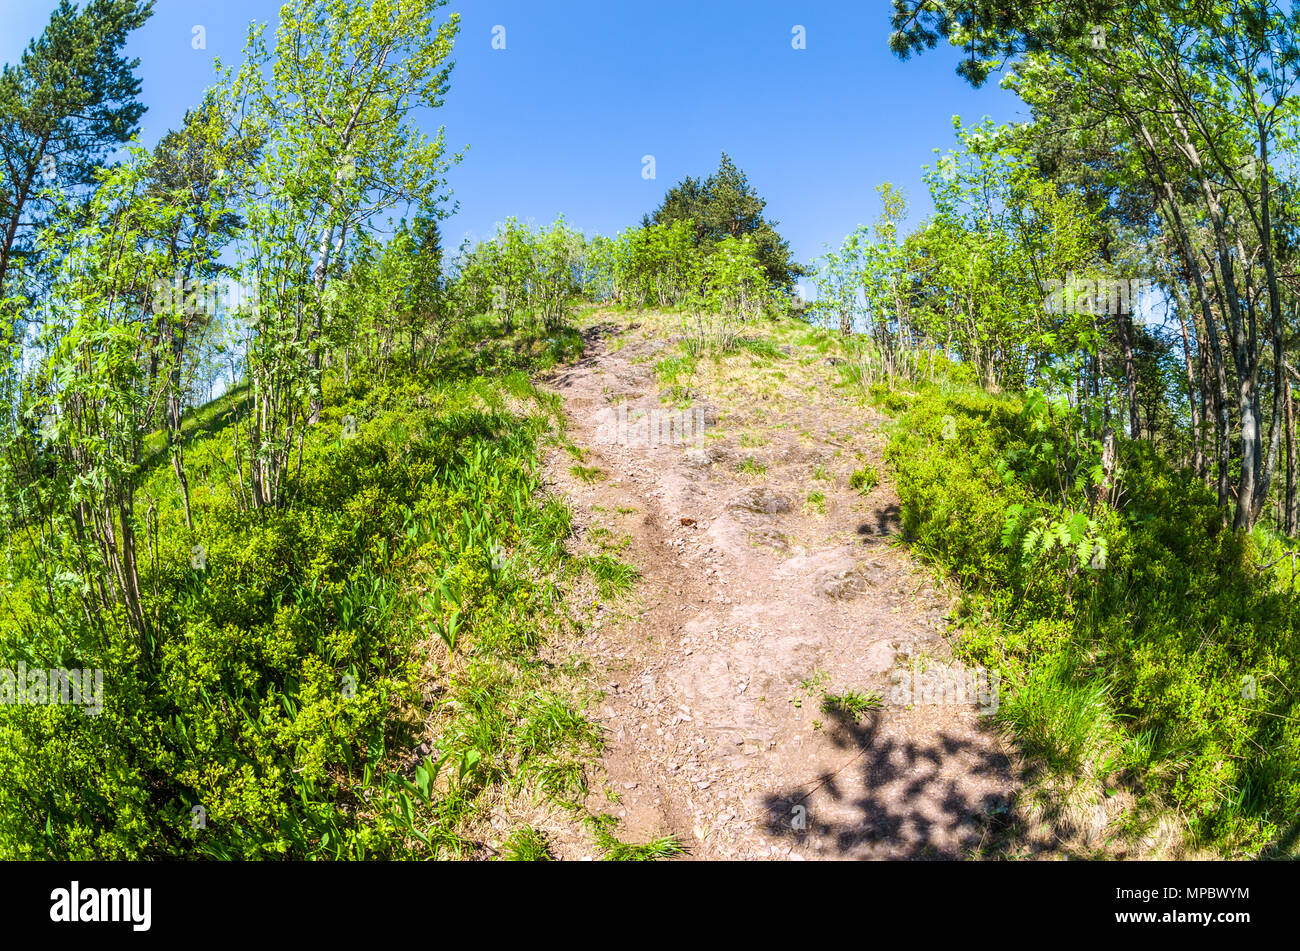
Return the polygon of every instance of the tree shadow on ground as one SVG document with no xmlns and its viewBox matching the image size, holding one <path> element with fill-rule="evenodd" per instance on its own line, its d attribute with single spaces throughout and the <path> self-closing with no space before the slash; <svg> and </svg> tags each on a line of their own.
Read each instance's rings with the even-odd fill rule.
<svg viewBox="0 0 1300 951">
<path fill-rule="evenodd" d="M 923 742 L 880 735 L 885 712 L 876 710 L 859 719 L 847 714 L 833 714 L 827 735 L 843 750 L 860 752 L 850 762 L 801 786 L 775 791 L 766 797 L 766 832 L 801 846 L 814 846 L 823 858 L 866 858 L 943 859 L 1027 857 L 1042 849 L 1028 844 L 1019 833 L 1013 794 L 1006 792 L 1020 785 L 1010 758 L 1000 751 L 993 735 L 987 743 L 942 731 Z M 959 775 L 942 775 L 940 766 L 958 756 L 964 765 Z"/>
<path fill-rule="evenodd" d="M 857 529 L 857 534 L 867 539 L 882 538 L 896 534 L 901 529 L 901 512 L 899 507 L 895 502 L 877 507 L 871 514 L 871 520 L 860 524 Z"/>
</svg>

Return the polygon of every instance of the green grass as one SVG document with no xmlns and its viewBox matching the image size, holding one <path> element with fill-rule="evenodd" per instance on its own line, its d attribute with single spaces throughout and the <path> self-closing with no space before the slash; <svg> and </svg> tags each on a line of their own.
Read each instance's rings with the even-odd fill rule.
<svg viewBox="0 0 1300 951">
<path fill-rule="evenodd" d="M 514 831 L 502 846 L 501 852 L 504 859 L 510 861 L 534 862 L 549 861 L 553 859 L 547 839 L 544 833 L 532 828 L 522 828 Z"/>
<path fill-rule="evenodd" d="M 1081 679 L 1071 672 L 1079 666 L 1063 658 L 1054 665 L 1032 669 L 1022 684 L 1016 685 L 998 711 L 996 719 L 1012 728 L 1026 751 L 1055 772 L 1066 776 L 1077 773 L 1094 764 L 1104 766 L 1101 760 L 1117 742 L 1109 693 L 1111 687 L 1103 678 Z"/>
<path fill-rule="evenodd" d="M 666 389 L 669 402 L 678 405 L 688 405 L 692 397 L 690 382 L 693 378 L 696 370 L 696 359 L 689 355 L 676 355 L 663 358 L 655 364 L 654 370 L 660 385 Z"/>
<path fill-rule="evenodd" d="M 606 474 L 598 467 L 594 467 L 578 465 L 574 465 L 569 468 L 569 472 L 585 484 L 593 484 L 604 479 Z"/>
<path fill-rule="evenodd" d="M 839 693 L 826 693 L 822 699 L 821 710 L 828 715 L 838 715 L 855 720 L 871 710 L 882 709 L 883 701 L 878 695 L 854 690 L 847 690 Z"/>
<path fill-rule="evenodd" d="M 683 854 L 684 850 L 674 835 L 664 836 L 646 843 L 634 844 L 623 842 L 613 835 L 612 831 L 617 825 L 618 820 L 612 816 L 593 816 L 588 819 L 588 826 L 594 837 L 597 845 L 604 853 L 603 858 L 607 861 L 655 861 Z"/>
<path fill-rule="evenodd" d="M 868 463 L 854 470 L 850 477 L 849 483 L 851 488 L 865 495 L 870 493 L 879 483 L 880 479 L 878 471 L 872 464 Z"/>
<path fill-rule="evenodd" d="M 196 440 L 228 426 L 231 422 L 243 418 L 249 410 L 251 404 L 247 386 L 240 384 L 213 400 L 186 412 L 182 417 L 181 430 L 183 444 L 188 446 Z M 141 468 L 146 470 L 154 467 L 167 458 L 167 434 L 162 431 L 157 431 L 146 437 Z"/>
<path fill-rule="evenodd" d="M 745 351 L 757 358 L 752 363 L 757 366 L 765 366 L 772 362 L 788 359 L 786 354 L 782 352 L 776 342 L 769 337 L 748 335 L 740 338 L 736 341 L 737 348 Z"/>
<path fill-rule="evenodd" d="M 581 563 L 590 573 L 597 586 L 598 590 L 603 598 L 613 598 L 632 589 L 640 576 L 639 571 L 633 566 L 621 561 L 606 552 L 595 556 L 586 556 L 581 559 Z"/>
</svg>

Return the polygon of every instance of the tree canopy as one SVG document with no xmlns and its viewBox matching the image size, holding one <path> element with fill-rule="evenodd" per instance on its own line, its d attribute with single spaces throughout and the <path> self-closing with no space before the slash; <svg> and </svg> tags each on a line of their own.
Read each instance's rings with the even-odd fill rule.
<svg viewBox="0 0 1300 951">
<path fill-rule="evenodd" d="M 791 261 L 788 243 L 775 229 L 779 222 L 764 217 L 766 203 L 728 154 L 723 151 L 717 170 L 703 180 L 689 176 L 669 189 L 660 205 L 643 219 L 643 225 L 670 225 L 678 221 L 689 221 L 693 228 L 695 245 L 707 255 L 725 238 L 751 237 L 760 263 L 772 284 L 780 289 L 789 289 L 794 280 L 805 273 L 800 265 Z"/>
</svg>

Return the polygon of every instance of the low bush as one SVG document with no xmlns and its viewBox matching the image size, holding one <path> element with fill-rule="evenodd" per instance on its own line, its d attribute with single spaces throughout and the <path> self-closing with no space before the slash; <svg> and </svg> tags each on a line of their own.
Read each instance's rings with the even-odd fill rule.
<svg viewBox="0 0 1300 951">
<path fill-rule="evenodd" d="M 961 584 L 966 632 L 959 648 L 968 661 L 1001 670 L 1003 687 L 1011 692 L 1000 713 L 1028 751 L 1052 770 L 1077 774 L 1085 769 L 1128 784 L 1139 797 L 1178 808 L 1200 843 L 1233 854 L 1256 854 L 1294 842 L 1300 806 L 1300 624 L 1288 568 L 1260 570 L 1260 538 L 1224 531 L 1214 495 L 1188 473 L 1173 470 L 1145 445 L 1119 440 L 1114 505 L 1098 497 L 1102 476 L 1077 435 L 1088 427 L 1069 409 L 1046 406 L 1041 397 L 1000 398 L 977 392 L 927 386 L 909 398 L 892 434 L 887 456 L 897 474 L 904 529 L 918 550 Z"/>
</svg>

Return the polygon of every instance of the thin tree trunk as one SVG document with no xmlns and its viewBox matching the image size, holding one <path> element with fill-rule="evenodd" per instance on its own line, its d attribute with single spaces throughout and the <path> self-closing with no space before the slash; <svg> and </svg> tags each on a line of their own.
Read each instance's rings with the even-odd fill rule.
<svg viewBox="0 0 1300 951">
<path fill-rule="evenodd" d="M 1294 419 L 1294 403 L 1291 382 L 1288 378 L 1285 383 L 1285 424 L 1286 458 L 1285 503 L 1284 533 L 1289 537 L 1295 537 L 1300 516 L 1297 495 L 1297 460 Z"/>
</svg>

